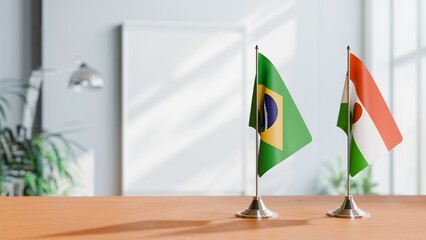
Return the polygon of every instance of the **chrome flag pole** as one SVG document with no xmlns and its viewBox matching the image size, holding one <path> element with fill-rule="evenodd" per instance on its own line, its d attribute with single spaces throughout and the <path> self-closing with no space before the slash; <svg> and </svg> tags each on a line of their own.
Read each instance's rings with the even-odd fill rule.
<svg viewBox="0 0 426 240">
<path fill-rule="evenodd" d="M 255 143 L 256 149 L 256 192 L 250 205 L 247 209 L 244 210 L 237 213 L 236 216 L 242 218 L 259 218 L 257 219 L 266 218 L 274 218 L 278 216 L 278 214 L 268 209 L 263 202 L 259 194 L 258 184 L 259 180 L 258 168 L 259 164 L 258 165 L 259 155 L 259 118 L 257 113 L 256 115 L 256 145 Z M 256 74 L 255 78 L 256 100 L 256 106 L 259 110 L 258 85 L 258 50 L 259 48 L 257 44 L 255 48 L 256 52 Z"/>
<path fill-rule="evenodd" d="M 371 215 L 369 213 L 362 210 L 357 206 L 353 197 L 350 193 L 350 178 L 351 144 L 352 135 L 351 130 L 351 116 L 350 87 L 349 89 L 350 81 L 350 45 L 347 48 L 347 75 L 345 84 L 346 98 L 348 104 L 347 113 L 347 193 L 340 207 L 334 210 L 327 212 L 327 215 L 332 217 L 349 218 L 353 219 L 358 218 L 367 218 Z"/>
</svg>

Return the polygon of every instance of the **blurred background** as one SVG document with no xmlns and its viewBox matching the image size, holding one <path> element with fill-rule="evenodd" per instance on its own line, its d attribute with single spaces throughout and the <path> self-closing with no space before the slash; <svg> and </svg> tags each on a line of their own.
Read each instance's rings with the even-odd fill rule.
<svg viewBox="0 0 426 240">
<path fill-rule="evenodd" d="M 349 44 L 352 50 L 369 68 L 396 120 L 404 139 L 392 152 L 352 179 L 355 194 L 426 194 L 426 142 L 425 113 L 426 71 L 426 2 L 421 0 L 244 0 L 223 1 L 169 0 L 150 1 L 135 0 L 0 0 L 0 40 L 1 186 L 1 195 L 252 195 L 254 191 L 255 169 L 254 130 L 248 127 L 249 110 L 255 71 L 255 44 L 274 63 L 293 97 L 313 137 L 312 142 L 260 178 L 260 194 L 267 195 L 343 194 L 345 185 L 346 153 L 346 136 L 336 125 L 346 70 L 346 48 Z M 79 91 L 74 90 L 76 74 L 90 76 Z M 104 84 L 88 89 L 96 80 L 102 80 Z"/>
</svg>

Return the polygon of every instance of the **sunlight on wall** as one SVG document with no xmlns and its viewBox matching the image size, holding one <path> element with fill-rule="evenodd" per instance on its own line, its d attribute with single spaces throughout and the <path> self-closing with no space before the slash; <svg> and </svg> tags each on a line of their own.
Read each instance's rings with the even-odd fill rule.
<svg viewBox="0 0 426 240">
<path fill-rule="evenodd" d="M 288 65 L 290 61 L 294 59 L 295 52 L 296 48 L 296 19 L 290 19 L 275 28 L 274 28 L 258 39 L 260 44 L 261 44 L 263 52 L 266 52 L 268 57 L 274 64 L 277 68 L 281 70 L 280 75 L 287 76 L 288 71 L 284 72 L 286 68 L 289 69 Z M 286 84 L 288 81 L 287 79 L 293 79 L 292 77 L 286 77 Z"/>
<path fill-rule="evenodd" d="M 247 27 L 248 31 L 251 32 L 267 26 L 271 21 L 275 21 L 277 18 L 281 18 L 285 13 L 287 15 L 288 11 L 292 9 L 294 5 L 294 1 L 291 0 L 287 1 L 282 1 L 266 1 L 259 5 L 258 5 L 257 9 L 238 22 Z"/>
<path fill-rule="evenodd" d="M 233 30 L 231 27 L 230 32 L 224 33 L 226 32 L 220 33 L 212 34 L 205 42 L 192 51 L 189 51 L 187 56 L 179 62 L 177 64 L 173 69 L 173 77 L 178 79 L 179 78 L 183 78 L 189 75 L 201 66 L 215 57 L 228 51 L 234 51 L 236 45 L 242 45 L 242 37 L 241 33 L 235 33 L 235 27 Z M 219 32 L 224 30 L 221 28 L 226 28 L 226 26 L 220 27 L 219 25 L 218 28 Z"/>
</svg>

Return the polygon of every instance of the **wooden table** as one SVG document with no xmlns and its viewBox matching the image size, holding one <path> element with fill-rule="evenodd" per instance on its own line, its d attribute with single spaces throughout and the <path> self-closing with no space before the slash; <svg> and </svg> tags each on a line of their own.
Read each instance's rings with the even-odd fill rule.
<svg viewBox="0 0 426 240">
<path fill-rule="evenodd" d="M 371 218 L 358 220 L 338 219 L 325 216 L 326 211 L 336 208 L 344 197 L 336 196 L 290 196 L 288 197 L 263 197 L 265 204 L 271 209 L 279 212 L 279 217 L 271 220 L 250 220 L 235 218 L 234 214 L 238 211 L 246 208 L 251 201 L 251 197 L 74 197 L 70 198 L 60 197 L 6 197 L 0 198 L 0 239 L 148 239 L 157 238 L 180 239 L 341 239 L 363 240 L 368 239 L 426 239 L 426 196 L 355 196 L 358 206 L 371 213 Z"/>
</svg>

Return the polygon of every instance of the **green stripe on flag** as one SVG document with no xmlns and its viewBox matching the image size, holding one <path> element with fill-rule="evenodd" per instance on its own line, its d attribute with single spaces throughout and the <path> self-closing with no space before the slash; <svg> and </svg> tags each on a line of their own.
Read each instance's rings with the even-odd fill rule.
<svg viewBox="0 0 426 240">
<path fill-rule="evenodd" d="M 350 173 L 352 177 L 354 176 L 365 168 L 369 166 L 368 162 L 367 162 L 362 154 L 359 149 L 353 137 L 352 138 L 351 150 L 350 165 Z"/>
<path fill-rule="evenodd" d="M 347 132 L 347 119 L 348 103 L 341 103 L 338 117 L 337 126 L 342 129 L 346 134 Z"/>
</svg>

